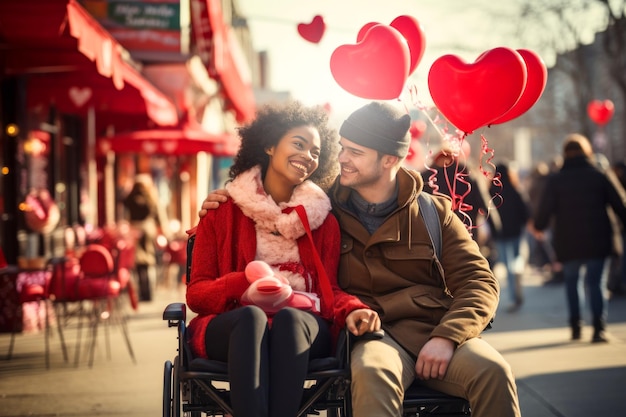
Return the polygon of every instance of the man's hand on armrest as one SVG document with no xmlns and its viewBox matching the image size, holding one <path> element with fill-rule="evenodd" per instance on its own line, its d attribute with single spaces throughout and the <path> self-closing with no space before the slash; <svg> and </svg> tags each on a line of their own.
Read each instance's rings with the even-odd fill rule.
<svg viewBox="0 0 626 417">
<path fill-rule="evenodd" d="M 228 192 L 224 189 L 218 189 L 211 192 L 206 198 L 203 202 L 201 208 L 198 213 L 199 217 L 202 218 L 207 214 L 209 210 L 217 209 L 221 203 L 227 202 Z"/>
</svg>

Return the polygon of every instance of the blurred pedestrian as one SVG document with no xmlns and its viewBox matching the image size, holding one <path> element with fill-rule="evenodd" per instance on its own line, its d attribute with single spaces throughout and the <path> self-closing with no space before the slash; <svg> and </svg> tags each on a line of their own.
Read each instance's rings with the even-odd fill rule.
<svg viewBox="0 0 626 417">
<path fill-rule="evenodd" d="M 531 217 L 536 211 L 539 200 L 545 187 L 545 184 L 550 172 L 548 164 L 540 160 L 533 168 L 527 180 L 527 193 L 530 213 Z M 542 242 L 535 240 L 533 233 L 528 232 L 528 261 L 529 265 L 542 269 L 549 267 L 553 259 L 552 256 L 553 250 L 547 250 Z M 548 229 L 544 232 L 547 233 Z"/>
<path fill-rule="evenodd" d="M 544 285 L 560 284 L 564 282 L 561 262 L 557 260 L 552 242 L 553 238 L 552 229 L 552 225 L 548 226 L 543 232 L 543 240 L 538 240 L 532 232 L 533 228 L 531 223 L 527 229 L 529 249 L 529 264 L 533 265 L 544 271 L 549 271 L 549 276 L 544 283 Z M 562 158 L 559 156 L 553 159 L 549 165 L 544 162 L 539 162 L 535 167 L 530 177 L 530 183 L 528 187 L 528 199 L 531 219 L 537 211 L 539 202 L 545 188 L 545 185 L 550 174 L 559 171 L 562 165 Z"/>
<path fill-rule="evenodd" d="M 579 134 L 571 134 L 566 137 L 563 147 L 564 162 L 560 171 L 549 177 L 534 218 L 534 226 L 537 231 L 546 230 L 550 221 L 554 219 L 554 246 L 558 260 L 563 263 L 563 268 L 572 340 L 581 339 L 581 303 L 585 298 L 581 286 L 581 276 L 587 291 L 588 299 L 592 317 L 593 331 L 592 342 L 606 342 L 605 330 L 607 315 L 607 296 L 606 287 L 608 271 L 608 260 L 612 252 L 612 241 L 613 231 L 607 208 L 611 207 L 622 224 L 626 224 L 626 196 L 623 189 L 616 181 L 614 176 L 609 176 L 594 163 L 591 144 L 587 138 Z M 540 232 L 536 235 L 541 238 Z"/>
<path fill-rule="evenodd" d="M 520 248 L 529 216 L 529 210 L 526 202 L 521 194 L 518 174 L 514 167 L 506 162 L 501 162 L 496 167 L 496 175 L 490 190 L 490 194 L 494 200 L 500 217 L 501 227 L 493 232 L 493 237 L 496 254 L 495 260 L 502 263 L 506 269 L 506 274 L 510 304 L 506 311 L 515 312 L 522 306 L 523 302 L 521 279 L 526 262 L 520 254 Z"/>
<path fill-rule="evenodd" d="M 157 236 L 162 225 L 156 200 L 153 194 L 154 190 L 149 187 L 150 180 L 144 176 L 139 175 L 130 192 L 124 200 L 124 204 L 128 211 L 128 216 L 136 235 L 135 250 L 135 268 L 138 284 L 140 301 L 152 301 L 152 287 L 156 280 L 156 267 L 157 261 L 156 254 L 157 250 L 156 245 Z"/>
</svg>

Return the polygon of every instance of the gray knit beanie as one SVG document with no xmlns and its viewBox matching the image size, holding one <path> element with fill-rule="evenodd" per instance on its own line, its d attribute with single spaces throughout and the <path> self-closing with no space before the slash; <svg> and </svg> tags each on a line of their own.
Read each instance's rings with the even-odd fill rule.
<svg viewBox="0 0 626 417">
<path fill-rule="evenodd" d="M 391 105 L 383 102 L 372 102 L 353 112 L 344 122 L 339 131 L 340 136 L 360 145 L 369 148 L 376 150 L 382 153 L 402 157 L 407 155 L 410 142 L 409 132 L 411 119 L 409 115 L 400 111 Z"/>
</svg>

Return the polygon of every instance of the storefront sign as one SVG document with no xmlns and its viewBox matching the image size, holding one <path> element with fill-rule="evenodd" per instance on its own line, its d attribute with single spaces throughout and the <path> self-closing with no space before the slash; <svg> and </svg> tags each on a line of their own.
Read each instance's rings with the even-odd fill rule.
<svg viewBox="0 0 626 417">
<path fill-rule="evenodd" d="M 132 53 L 136 51 L 181 52 L 181 7 L 189 6 L 187 2 L 176 0 L 144 0 L 140 1 L 122 0 L 86 0 L 82 2 L 85 8 L 127 49 Z"/>
</svg>

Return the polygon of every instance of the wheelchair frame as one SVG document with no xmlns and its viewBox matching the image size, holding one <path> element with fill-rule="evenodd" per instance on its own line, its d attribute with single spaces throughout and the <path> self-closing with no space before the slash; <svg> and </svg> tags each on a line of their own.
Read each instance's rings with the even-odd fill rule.
<svg viewBox="0 0 626 417">
<path fill-rule="evenodd" d="M 164 310 L 163 317 L 168 323 L 168 327 L 177 327 L 178 333 L 177 355 L 172 362 L 168 360 L 164 364 L 163 417 L 200 417 L 204 414 L 208 416 L 218 416 L 233 415 L 227 384 L 229 380 L 227 366 L 225 362 L 201 358 L 194 358 L 186 338 L 186 305 L 182 303 L 171 303 Z M 297 417 L 301 417 L 312 414 L 318 415 L 325 410 L 328 417 L 352 417 L 350 385 L 349 353 L 352 336 L 346 331 L 341 333 L 334 357 L 315 359 L 310 362 L 302 401 Z M 429 416 L 448 417 L 471 416 L 468 400 L 451 396 L 422 386 L 416 381 L 405 393 L 403 404 L 403 417 L 424 417 Z M 192 252 L 196 236 L 191 236 L 187 243 L 187 284 L 190 276 Z"/>
</svg>

